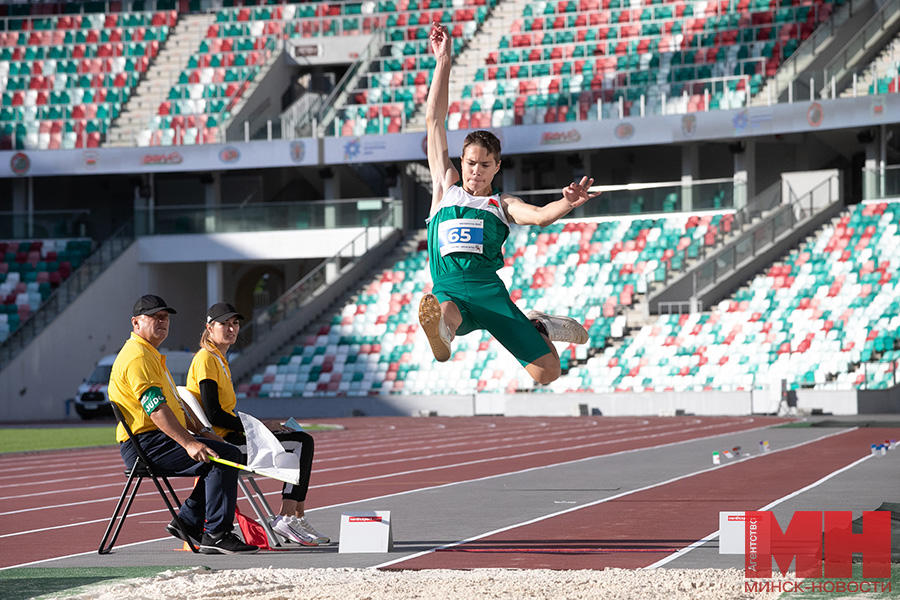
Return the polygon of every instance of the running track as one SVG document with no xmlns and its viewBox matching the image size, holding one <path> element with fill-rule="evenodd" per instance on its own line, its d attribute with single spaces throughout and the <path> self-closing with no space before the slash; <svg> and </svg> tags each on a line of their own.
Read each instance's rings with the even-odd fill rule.
<svg viewBox="0 0 900 600">
<path fill-rule="evenodd" d="M 736 435 L 785 422 L 781 419 L 750 417 L 610 418 L 476 418 L 362 418 L 343 420 L 346 430 L 316 432 L 316 457 L 307 510 L 338 505 L 605 456 L 632 455 L 729 434 Z M 709 459 L 691 473 L 661 477 L 650 486 L 612 495 L 576 510 L 558 508 L 533 522 L 491 534 L 487 529 L 478 539 L 401 559 L 394 568 L 462 568 L 483 567 L 571 568 L 637 567 L 649 565 L 717 529 L 717 511 L 762 506 L 866 455 L 871 432 L 837 430 L 840 434 L 816 433 L 815 441 L 713 470 Z M 95 550 L 124 483 L 123 464 L 116 448 L 108 448 L 0 456 L 0 569 Z M 145 482 L 116 546 L 164 537 L 160 524 L 169 518 L 151 482 Z M 278 482 L 262 480 L 262 486 L 277 507 Z M 173 479 L 180 496 L 187 496 L 190 479 Z M 602 523 L 602 539 L 598 539 L 598 523 Z M 150 522 L 136 515 L 152 515 Z M 777 466 L 780 477 L 771 477 Z"/>
</svg>

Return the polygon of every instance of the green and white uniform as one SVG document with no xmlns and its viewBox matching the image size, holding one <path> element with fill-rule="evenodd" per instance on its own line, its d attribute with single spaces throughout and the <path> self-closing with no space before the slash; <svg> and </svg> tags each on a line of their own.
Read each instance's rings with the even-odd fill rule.
<svg viewBox="0 0 900 600">
<path fill-rule="evenodd" d="M 472 196 L 458 184 L 451 187 L 445 192 L 437 212 L 427 220 L 429 261 L 433 282 L 433 292 L 440 302 L 451 301 L 458 307 L 463 319 L 456 333 L 461 336 L 478 329 L 486 329 L 524 365 L 531 363 L 550 351 L 544 339 L 511 300 L 508 291 L 496 272 L 504 265 L 502 248 L 509 234 L 509 220 L 502 206 L 500 193 L 495 189 L 490 196 Z"/>
</svg>

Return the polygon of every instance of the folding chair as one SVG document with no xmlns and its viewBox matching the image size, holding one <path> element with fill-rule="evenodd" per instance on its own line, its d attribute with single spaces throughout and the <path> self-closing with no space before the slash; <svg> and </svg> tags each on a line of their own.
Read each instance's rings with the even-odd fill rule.
<svg viewBox="0 0 900 600">
<path fill-rule="evenodd" d="M 274 516 L 273 510 L 260 489 L 253 476 L 245 471 L 241 471 L 238 482 L 247 500 L 267 534 L 271 546 L 278 547 L 282 546 L 281 538 L 271 529 L 270 521 Z M 177 391 L 196 419 L 207 427 L 212 427 L 198 399 L 186 386 L 177 386 Z"/>
<path fill-rule="evenodd" d="M 182 505 L 168 479 L 170 477 L 195 477 L 175 472 L 159 469 L 151 462 L 125 420 L 120 409 L 114 402 L 110 402 L 115 418 L 124 428 L 126 433 L 138 456 L 132 468 L 125 471 L 128 479 L 104 534 L 98 552 L 102 555 L 111 552 L 130 509 L 143 479 L 148 478 L 152 479 L 159 493 L 166 505 L 183 538 L 194 553 L 199 551 L 188 535 L 186 526 L 179 517 L 176 509 Z M 134 481 L 134 487 L 130 488 Z"/>
</svg>

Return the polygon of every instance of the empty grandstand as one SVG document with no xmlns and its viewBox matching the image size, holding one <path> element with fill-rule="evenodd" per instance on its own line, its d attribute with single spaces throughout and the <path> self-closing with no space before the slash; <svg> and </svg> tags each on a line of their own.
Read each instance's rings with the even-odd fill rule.
<svg viewBox="0 0 900 600">
<path fill-rule="evenodd" d="M 252 413 L 310 415 L 442 413 L 567 414 L 587 408 L 609 414 L 685 411 L 735 414 L 784 410 L 782 389 L 797 391 L 800 409 L 849 413 L 898 410 L 896 371 L 900 350 L 900 217 L 898 60 L 894 50 L 900 25 L 900 3 L 859 0 L 373 0 L 321 1 L 139 0 L 28 3 L 0 1 L 0 421 L 71 417 L 70 397 L 95 360 L 118 349 L 127 334 L 128 309 L 137 295 L 157 292 L 178 309 L 167 344 L 171 350 L 195 350 L 206 306 L 225 299 L 249 317 L 232 361 L 237 389 Z M 586 323 L 589 344 L 559 348 L 564 376 L 550 385 L 535 385 L 492 337 L 478 333 L 460 338 L 448 363 L 434 363 L 416 319 L 418 299 L 431 289 L 423 231 L 432 184 L 424 164 L 424 104 L 434 64 L 426 36 L 432 22 L 446 24 L 455 42 L 448 125 L 451 148 L 472 129 L 491 128 L 503 142 L 502 189 L 539 205 L 555 198 L 562 186 L 583 175 L 594 177 L 604 194 L 554 226 L 512 229 L 501 274 L 520 308 L 562 313 Z"/>
</svg>

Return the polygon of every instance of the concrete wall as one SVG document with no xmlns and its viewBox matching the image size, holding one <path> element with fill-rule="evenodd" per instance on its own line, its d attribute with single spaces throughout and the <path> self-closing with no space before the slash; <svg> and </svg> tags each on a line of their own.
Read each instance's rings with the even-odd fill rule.
<svg viewBox="0 0 900 600">
<path fill-rule="evenodd" d="M 130 320 L 133 303 L 140 294 L 134 291 L 142 288 L 137 247 L 133 244 L 90 286 L 73 302 L 18 356 L 0 372 L 0 421 L 38 421 L 65 417 L 65 400 L 73 397 L 79 384 L 91 371 L 96 361 L 104 355 L 117 353 L 131 331 Z"/>
<path fill-rule="evenodd" d="M 140 263 L 186 263 L 212 261 L 280 260 L 310 258 L 322 258 L 334 256 L 346 245 L 366 229 L 359 227 L 350 228 L 305 230 L 301 232 L 289 230 L 277 231 L 206 234 L 185 234 L 141 237 L 138 241 Z"/>
</svg>

